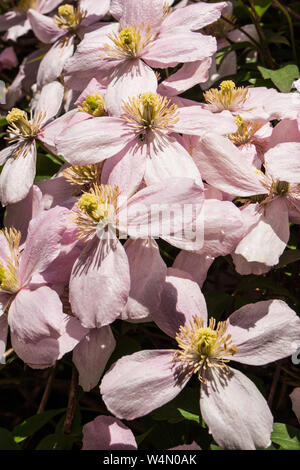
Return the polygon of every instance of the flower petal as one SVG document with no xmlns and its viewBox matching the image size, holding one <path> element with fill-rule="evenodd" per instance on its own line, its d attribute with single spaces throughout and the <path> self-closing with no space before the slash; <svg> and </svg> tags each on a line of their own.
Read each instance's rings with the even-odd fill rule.
<svg viewBox="0 0 300 470">
<path fill-rule="evenodd" d="M 159 350 L 147 350 L 140 351 L 129 356 L 124 356 L 115 363 L 105 375 L 101 382 L 100 391 L 104 402 L 109 411 L 119 418 L 129 420 L 134 419 L 147 414 L 175 398 L 185 386 L 190 376 L 179 379 L 172 361 L 174 353 L 169 351 Z"/>
<path fill-rule="evenodd" d="M 79 373 L 79 383 L 84 391 L 89 391 L 96 386 L 115 347 L 116 343 L 110 327 L 106 326 L 99 329 L 92 329 L 80 342 L 75 348 L 73 352 L 73 361 Z"/>
<path fill-rule="evenodd" d="M 82 450 L 136 450 L 137 446 L 134 435 L 131 430 L 118 419 L 111 416 L 106 416 L 99 416 L 92 421 L 83 426 L 83 443 Z"/>
<path fill-rule="evenodd" d="M 257 448 L 265 448 L 269 446 L 271 442 L 270 437 L 273 426 L 273 418 L 266 401 L 252 381 L 239 371 L 230 368 L 230 375 L 225 375 L 219 372 L 219 369 L 214 369 L 212 373 L 212 377 L 207 386 L 201 386 L 200 401 L 201 412 L 204 420 L 209 427 L 209 431 L 218 445 L 225 449 L 255 450 Z"/>
</svg>

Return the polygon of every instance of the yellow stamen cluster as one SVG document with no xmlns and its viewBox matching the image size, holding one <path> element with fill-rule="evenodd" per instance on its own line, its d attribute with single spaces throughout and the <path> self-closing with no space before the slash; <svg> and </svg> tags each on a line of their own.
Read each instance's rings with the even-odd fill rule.
<svg viewBox="0 0 300 470">
<path fill-rule="evenodd" d="M 30 9 L 36 9 L 39 2 L 39 0 L 19 0 L 17 5 L 16 10 L 27 12 Z"/>
<path fill-rule="evenodd" d="M 148 92 L 132 98 L 123 104 L 123 109 L 124 113 L 122 117 L 134 128 L 137 134 L 144 134 L 148 129 L 152 131 L 161 131 L 165 130 L 169 131 L 171 126 L 179 120 L 177 112 L 178 108 L 176 104 L 170 104 L 170 100 L 158 94 L 150 92 Z"/>
<path fill-rule="evenodd" d="M 228 137 L 236 146 L 244 145 L 250 143 L 251 143 L 254 134 L 264 125 L 261 123 L 245 121 L 239 116 L 235 116 L 235 122 L 238 126 L 238 130 L 234 133 L 233 134 L 229 134 Z"/>
<path fill-rule="evenodd" d="M 229 80 L 221 82 L 219 89 L 213 88 L 204 93 L 204 97 L 207 103 L 216 107 L 218 111 L 227 110 L 233 111 L 244 103 L 246 100 L 248 92 L 248 88 L 242 87 L 235 88 L 235 82 Z"/>
<path fill-rule="evenodd" d="M 108 34 L 108 38 L 111 40 L 112 44 L 106 43 L 104 45 L 100 50 L 104 53 L 104 57 L 117 58 L 117 59 L 128 58 L 134 58 L 139 57 L 146 46 L 152 40 L 152 36 L 151 29 L 150 25 L 147 26 L 143 23 L 139 26 L 135 24 L 131 26 L 127 26 L 118 33 Z"/>
<path fill-rule="evenodd" d="M 4 291 L 10 293 L 15 293 L 21 288 L 20 282 L 18 278 L 19 258 L 19 246 L 21 237 L 21 233 L 12 227 L 9 229 L 6 228 L 0 232 L 7 240 L 10 252 L 10 256 L 4 263 L 0 261 L 0 291 Z"/>
<path fill-rule="evenodd" d="M 26 141 L 34 139 L 37 135 L 41 128 L 45 116 L 42 112 L 33 118 L 32 112 L 30 112 L 30 119 L 29 121 L 26 112 L 21 110 L 17 108 L 13 108 L 12 110 L 7 113 L 6 119 L 9 125 L 7 129 L 8 136 L 4 138 L 11 143 L 19 141 L 23 141 L 26 145 Z M 16 157 L 19 155 L 15 154 L 14 156 Z M 21 151 L 22 145 L 19 150 Z"/>
<path fill-rule="evenodd" d="M 93 184 L 97 184 L 100 182 L 102 166 L 102 161 L 101 163 L 83 166 L 77 165 L 71 166 L 63 171 L 63 176 L 71 185 L 76 186 L 80 186 L 87 187 L 87 191 L 91 188 Z"/>
<path fill-rule="evenodd" d="M 77 8 L 69 4 L 63 4 L 58 9 L 58 15 L 54 15 L 54 21 L 57 27 L 61 29 L 68 30 L 73 30 L 77 28 L 85 17 L 86 13 L 81 10 L 80 7 Z"/>
<path fill-rule="evenodd" d="M 118 208 L 118 202 L 119 190 L 116 186 L 113 188 L 109 185 L 100 185 L 95 184 L 90 190 L 90 192 L 85 192 L 76 204 L 77 210 L 75 210 L 75 222 L 79 229 L 79 238 L 86 240 L 86 241 L 90 239 L 95 235 L 98 223 L 100 223 L 102 228 L 104 228 L 111 223 L 115 222 L 116 213 Z"/>
<path fill-rule="evenodd" d="M 92 94 L 87 97 L 83 102 L 81 106 L 78 106 L 79 111 L 85 112 L 93 116 L 98 117 L 102 116 L 107 114 L 105 110 L 104 100 L 102 96 L 100 94 L 96 93 L 97 94 Z"/>
<path fill-rule="evenodd" d="M 227 328 L 226 322 L 220 322 L 216 324 L 216 320 L 213 318 L 210 319 L 208 328 L 204 326 L 204 320 L 195 315 L 192 321 L 180 327 L 179 331 L 176 336 L 176 340 L 180 349 L 174 353 L 173 361 L 177 363 L 180 362 L 184 373 L 191 374 L 197 374 L 199 380 L 204 383 L 206 382 L 205 376 L 208 368 L 222 368 L 224 373 L 228 374 L 229 370 L 227 364 L 229 361 L 228 356 L 234 355 L 238 350 L 236 346 L 232 344 L 231 335 L 225 333 Z"/>
</svg>

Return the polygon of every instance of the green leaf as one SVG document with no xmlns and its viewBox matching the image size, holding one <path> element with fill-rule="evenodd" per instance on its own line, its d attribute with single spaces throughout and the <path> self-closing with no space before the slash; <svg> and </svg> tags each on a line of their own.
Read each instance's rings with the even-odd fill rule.
<svg viewBox="0 0 300 470">
<path fill-rule="evenodd" d="M 277 70 L 273 70 L 258 66 L 258 69 L 263 77 L 263 78 L 271 80 L 278 89 L 282 92 L 289 92 L 295 79 L 299 78 L 299 68 L 295 65 L 291 64 L 283 67 Z"/>
<path fill-rule="evenodd" d="M 272 442 L 279 444 L 282 449 L 289 450 L 300 450 L 300 431 L 296 428 L 292 426 L 281 423 L 275 423 L 271 437 Z"/>
<path fill-rule="evenodd" d="M 0 428 L 0 450 L 21 450 L 14 440 L 13 434 L 11 432 L 4 428 Z"/>
<path fill-rule="evenodd" d="M 53 410 L 49 410 L 39 414 L 33 416 L 22 422 L 21 424 L 17 425 L 13 431 L 13 434 L 15 442 L 21 442 L 27 438 L 32 435 L 40 429 L 46 424 L 55 416 L 65 411 L 65 409 L 57 409 Z"/>
<path fill-rule="evenodd" d="M 140 445 L 144 440 L 155 428 L 155 426 L 150 427 L 147 431 L 142 434 L 138 436 L 136 436 L 136 439 L 137 445 Z"/>
<path fill-rule="evenodd" d="M 287 250 L 280 256 L 279 263 L 275 266 L 275 270 L 277 268 L 281 268 L 289 264 L 300 260 L 300 249 L 296 249 L 294 250 Z"/>
<path fill-rule="evenodd" d="M 263 16 L 263 15 L 268 9 L 272 4 L 272 1 L 270 0 L 253 0 L 253 4 L 256 11 L 260 18 Z"/>
<path fill-rule="evenodd" d="M 177 408 L 178 411 L 186 420 L 193 421 L 197 422 L 199 425 L 200 421 L 200 416 L 193 413 L 191 413 L 187 411 L 180 408 Z"/>
<path fill-rule="evenodd" d="M 0 116 L 0 127 L 8 125 L 7 124 L 6 117 L 4 116 Z"/>
</svg>

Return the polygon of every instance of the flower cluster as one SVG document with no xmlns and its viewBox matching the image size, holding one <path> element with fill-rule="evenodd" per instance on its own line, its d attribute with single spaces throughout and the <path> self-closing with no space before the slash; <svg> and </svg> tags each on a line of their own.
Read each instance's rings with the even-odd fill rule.
<svg viewBox="0 0 300 470">
<path fill-rule="evenodd" d="M 227 29 L 223 18 L 230 17 L 230 3 L 178 2 L 159 0 L 79 0 L 66 5 L 60 0 L 22 0 L 0 17 L 0 31 L 5 31 L 4 40 L 15 40 L 32 29 L 41 47 L 24 59 L 14 80 L 6 90 L 6 102 L 0 106 L 6 113 L 5 144 L 0 153 L 0 201 L 7 211 L 0 237 L 0 352 L 5 351 L 8 332 L 16 354 L 33 369 L 48 368 L 72 350 L 82 389 L 88 392 L 100 382 L 100 394 L 111 416 L 100 416 L 84 427 L 84 449 L 137 449 L 132 432 L 119 420 L 140 418 L 174 399 L 190 380 L 198 380 L 201 414 L 216 443 L 224 449 L 268 448 L 274 420 L 264 396 L 241 370 L 239 364 L 261 366 L 293 354 L 300 335 L 300 318 L 284 301 L 273 299 L 244 305 L 221 322 L 209 316 L 201 289 L 214 258 L 230 255 L 239 275 L 267 273 L 278 261 L 288 242 L 290 222 L 300 223 L 300 93 L 281 93 L 273 88 L 238 86 L 230 79 L 208 87 L 226 71 L 216 70 L 216 52 L 227 33 L 237 42 L 234 27 Z M 137 332 L 144 322 L 153 322 L 170 338 L 169 349 L 146 349 L 121 357 L 104 373 L 116 343 L 111 326 L 115 320 L 136 323 Z M 37 155 L 42 150 L 62 164 L 58 172 L 49 180 L 35 180 Z M 173 265 L 168 268 L 160 252 L 161 240 L 178 252 Z M 11 46 L 0 54 L 0 67 L 16 67 L 17 59 Z M 202 102 L 182 98 L 182 93 L 199 84 L 204 91 Z M 32 97 L 29 111 L 16 106 L 29 91 Z M 292 395 L 295 412 L 299 415 L 298 390 Z M 196 442 L 184 448 L 200 449 Z"/>
</svg>

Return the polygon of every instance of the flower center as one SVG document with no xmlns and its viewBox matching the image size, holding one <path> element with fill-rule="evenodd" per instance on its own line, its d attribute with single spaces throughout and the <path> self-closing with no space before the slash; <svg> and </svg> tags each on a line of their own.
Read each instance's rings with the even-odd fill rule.
<svg viewBox="0 0 300 470">
<path fill-rule="evenodd" d="M 18 4 L 17 5 L 16 10 L 26 12 L 30 9 L 36 9 L 39 2 L 39 0 L 19 0 Z"/>
<path fill-rule="evenodd" d="M 73 30 L 77 28 L 85 17 L 87 12 L 83 12 L 78 6 L 77 8 L 69 4 L 63 4 L 58 9 L 58 15 L 54 15 L 54 21 L 57 27 L 61 29 L 68 30 Z"/>
<path fill-rule="evenodd" d="M 204 93 L 204 98 L 208 104 L 207 106 L 213 105 L 213 108 L 217 108 L 216 111 L 220 111 L 225 110 L 235 111 L 239 107 L 244 104 L 246 100 L 248 92 L 248 88 L 242 87 L 236 88 L 234 82 L 230 80 L 222 81 L 218 89 L 215 88 L 211 89 Z"/>
<path fill-rule="evenodd" d="M 21 232 L 12 227 L 9 229 L 5 228 L 1 232 L 7 240 L 10 252 L 10 257 L 6 260 L 5 264 L 0 260 L 0 291 L 4 291 L 10 293 L 14 293 L 18 292 L 21 286 L 20 282 L 18 278 L 19 260 L 19 247 L 21 236 Z"/>
<path fill-rule="evenodd" d="M 100 94 L 96 93 L 97 94 L 92 94 L 87 97 L 83 102 L 81 106 L 78 106 L 79 111 L 85 112 L 93 116 L 98 117 L 102 116 L 107 114 L 105 110 L 104 101 L 103 97 Z"/>
<path fill-rule="evenodd" d="M 147 92 L 136 97 L 130 98 L 123 105 L 124 114 L 122 116 L 135 130 L 137 134 L 144 135 L 148 130 L 161 132 L 165 130 L 169 131 L 171 126 L 179 120 L 177 112 L 178 108 L 176 104 L 170 104 L 170 100 L 158 94 L 150 92 Z"/>
<path fill-rule="evenodd" d="M 7 113 L 6 119 L 9 125 L 7 131 L 8 136 L 6 138 L 10 143 L 23 140 L 32 139 L 36 137 L 41 127 L 42 122 L 45 117 L 43 113 L 39 114 L 36 118 L 32 119 L 32 112 L 30 112 L 30 119 L 29 121 L 26 112 L 21 110 L 17 108 L 11 108 L 13 109 Z"/>
<path fill-rule="evenodd" d="M 206 382 L 205 376 L 207 368 L 219 368 L 223 369 L 225 373 L 229 373 L 229 369 L 226 363 L 229 362 L 228 356 L 234 355 L 238 350 L 236 346 L 232 344 L 231 335 L 226 335 L 226 331 L 227 327 L 226 322 L 218 322 L 213 318 L 210 319 L 208 327 L 204 327 L 204 320 L 195 315 L 192 321 L 180 327 L 179 331 L 176 336 L 176 340 L 180 349 L 174 353 L 173 362 L 181 362 L 185 373 L 192 375 L 197 374 L 199 380 L 204 383 Z"/>
<path fill-rule="evenodd" d="M 151 41 L 153 37 L 151 31 L 151 26 L 143 23 L 141 25 L 137 25 L 127 26 L 118 33 L 113 33 L 107 35 L 111 42 L 112 43 L 105 43 L 100 50 L 104 53 L 106 57 L 121 59 L 128 58 L 134 58 L 139 57 L 146 46 Z"/>
<path fill-rule="evenodd" d="M 234 133 L 227 136 L 233 143 L 234 145 L 238 146 L 247 144 L 252 142 L 252 139 L 254 135 L 263 125 L 264 124 L 260 123 L 245 121 L 240 117 L 242 116 L 236 116 L 234 120 L 238 127 L 238 130 Z"/>
<path fill-rule="evenodd" d="M 75 222 L 79 229 L 79 237 L 87 241 L 95 235 L 98 225 L 103 229 L 109 225 L 115 223 L 117 208 L 118 210 L 118 203 L 119 189 L 116 185 L 113 189 L 110 185 L 100 185 L 94 184 L 93 188 L 91 188 L 89 192 L 84 192 L 76 204 L 75 215 Z"/>
</svg>

